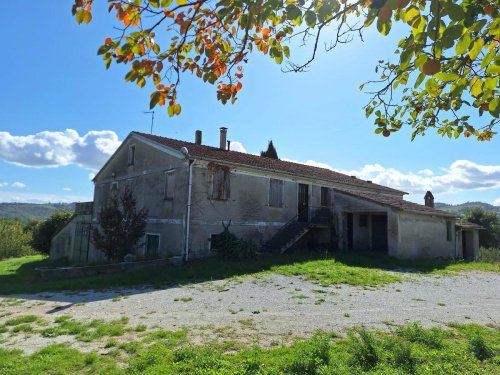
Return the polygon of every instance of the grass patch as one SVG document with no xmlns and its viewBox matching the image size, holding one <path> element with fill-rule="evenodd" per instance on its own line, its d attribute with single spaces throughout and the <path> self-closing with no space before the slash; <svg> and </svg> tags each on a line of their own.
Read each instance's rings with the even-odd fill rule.
<svg viewBox="0 0 500 375">
<path fill-rule="evenodd" d="M 181 302 L 189 302 L 193 300 L 191 297 L 178 297 L 180 298 L 175 298 L 174 301 L 176 302 L 180 301 Z"/>
<path fill-rule="evenodd" d="M 105 322 L 101 320 L 93 320 L 88 323 L 84 323 L 73 320 L 71 317 L 66 315 L 55 319 L 56 326 L 47 328 L 41 331 L 41 335 L 44 337 L 55 337 L 63 335 L 73 335 L 78 341 L 88 342 L 105 337 L 113 337 L 122 336 L 125 332 L 125 326 L 128 322 L 128 317 L 123 317 L 120 319 L 109 322 Z"/>
<path fill-rule="evenodd" d="M 335 258 L 317 259 L 317 254 L 309 255 L 263 255 L 243 262 L 213 258 L 194 261 L 182 266 L 172 266 L 125 272 L 77 278 L 69 278 L 51 281 L 36 280 L 34 272 L 34 268 L 55 265 L 48 258 L 41 256 L 31 256 L 0 261 L 0 294 L 29 293 L 63 290 L 78 290 L 119 288 L 146 285 L 153 285 L 159 288 L 169 285 L 175 285 L 249 276 L 257 277 L 271 273 L 302 277 L 307 280 L 320 283 L 325 286 L 342 283 L 351 285 L 374 286 L 383 285 L 402 280 L 399 276 L 385 272 L 389 270 L 408 270 L 428 274 L 451 274 L 461 271 L 471 270 L 500 272 L 500 263 L 472 262 L 449 262 L 437 260 L 421 261 L 408 261 L 370 254 L 353 252 L 346 254 L 336 254 Z M 125 297 L 117 296 L 112 301 L 118 301 Z M 220 289 L 225 290 L 226 286 L 221 284 Z M 1 303 L 7 303 L 4 298 Z"/>
<path fill-rule="evenodd" d="M 121 343 L 111 339 L 106 346 L 110 349 L 107 356 L 80 352 L 62 345 L 52 345 L 30 356 L 25 356 L 19 351 L 0 350 L 0 374 L 22 374 L 102 373 L 109 374 L 310 374 L 410 374 L 414 373 L 437 374 L 490 374 L 497 373 L 499 360 L 500 334 L 497 330 L 472 325 L 460 326 L 450 329 L 426 329 L 413 325 L 409 328 L 403 327 L 394 334 L 371 330 L 360 329 L 352 330 L 345 339 L 320 331 L 308 339 L 293 341 L 290 345 L 282 346 L 276 341 L 268 348 L 240 345 L 230 342 L 221 343 L 209 342 L 202 345 L 191 345 L 186 338 L 186 331 L 159 331 L 149 334 L 144 340 Z M 428 337 L 436 334 L 442 339 L 440 347 L 429 347 L 425 340 L 421 341 L 420 336 Z M 479 332 L 482 339 L 470 339 Z M 118 348 L 122 354 L 117 353 Z"/>
<path fill-rule="evenodd" d="M 33 315 L 21 315 L 14 318 L 7 320 L 5 323 L 6 326 L 16 326 L 21 324 L 32 323 L 38 321 L 39 319 L 37 316 Z"/>
</svg>

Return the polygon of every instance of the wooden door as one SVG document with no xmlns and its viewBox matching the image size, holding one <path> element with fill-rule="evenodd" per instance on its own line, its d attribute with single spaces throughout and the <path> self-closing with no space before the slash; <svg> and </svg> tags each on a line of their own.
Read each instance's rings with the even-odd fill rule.
<svg viewBox="0 0 500 375">
<path fill-rule="evenodd" d="M 371 215 L 372 221 L 372 251 L 384 253 L 387 253 L 388 249 L 388 234 L 387 215 Z"/>
</svg>

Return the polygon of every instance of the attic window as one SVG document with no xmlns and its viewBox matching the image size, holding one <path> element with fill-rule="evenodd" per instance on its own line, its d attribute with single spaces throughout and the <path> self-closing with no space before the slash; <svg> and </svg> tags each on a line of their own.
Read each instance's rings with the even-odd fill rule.
<svg viewBox="0 0 500 375">
<path fill-rule="evenodd" d="M 135 164 L 135 153 L 136 147 L 135 145 L 131 145 L 129 148 L 128 153 L 128 165 L 130 166 Z"/>
<path fill-rule="evenodd" d="M 269 206 L 276 207 L 282 207 L 283 205 L 283 182 L 282 180 L 274 179 L 270 179 L 269 182 Z"/>
<path fill-rule="evenodd" d="M 213 170 L 212 174 L 211 195 L 211 199 L 225 200 L 229 198 L 230 194 L 230 175 L 229 168 L 221 166 L 216 166 Z"/>
</svg>

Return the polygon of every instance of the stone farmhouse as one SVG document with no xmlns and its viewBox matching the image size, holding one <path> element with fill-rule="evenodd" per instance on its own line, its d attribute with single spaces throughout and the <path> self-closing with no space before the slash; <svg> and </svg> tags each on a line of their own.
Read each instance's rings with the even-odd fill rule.
<svg viewBox="0 0 500 375">
<path fill-rule="evenodd" d="M 94 178 L 94 202 L 78 203 L 73 218 L 52 240 L 51 258 L 67 258 L 76 263 L 92 263 L 105 261 L 101 252 L 95 249 L 89 240 L 92 226 L 98 225 L 98 213 L 108 199 L 127 185 L 135 194 L 138 208 L 145 207 L 149 209 L 146 233 L 137 250 L 138 258 L 159 258 L 182 257 L 184 261 L 212 255 L 211 239 L 223 230 L 222 223 L 230 223 L 230 230 L 239 237 L 256 241 L 264 249 L 282 253 L 293 247 L 335 248 L 345 251 L 369 251 L 401 258 L 428 258 L 473 259 L 478 253 L 478 226 L 458 221 L 452 214 L 434 208 L 434 198 L 429 191 L 425 198 L 425 206 L 403 200 L 405 192 L 325 169 L 230 150 L 226 138 L 227 128 L 220 128 L 220 147 L 203 146 L 201 131 L 196 131 L 194 143 L 136 132 L 130 134 Z"/>
</svg>

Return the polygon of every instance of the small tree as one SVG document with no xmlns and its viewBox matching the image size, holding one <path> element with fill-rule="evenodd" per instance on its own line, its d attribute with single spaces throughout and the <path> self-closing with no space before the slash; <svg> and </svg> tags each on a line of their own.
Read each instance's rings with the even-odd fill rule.
<svg viewBox="0 0 500 375">
<path fill-rule="evenodd" d="M 479 242 L 480 246 L 487 247 L 495 247 L 500 245 L 500 222 L 496 213 L 494 212 L 489 212 L 480 207 L 474 207 L 466 211 L 464 215 L 464 219 L 470 222 L 480 225 L 486 229 L 479 231 Z"/>
<path fill-rule="evenodd" d="M 106 256 L 113 261 L 122 260 L 126 254 L 133 253 L 138 242 L 145 232 L 146 225 L 147 209 L 143 208 L 137 212 L 135 197 L 132 192 L 127 186 L 120 195 L 116 194 L 112 197 L 108 204 L 103 207 L 98 216 L 100 227 L 93 228 L 91 239 L 92 242 L 97 249 L 105 253 Z"/>
<path fill-rule="evenodd" d="M 266 157 L 275 159 L 279 159 L 277 152 L 273 144 L 272 140 L 270 140 L 268 144 L 268 147 L 266 151 L 261 151 L 261 157 Z"/>
<path fill-rule="evenodd" d="M 31 244 L 34 249 L 40 252 L 48 254 L 50 251 L 51 238 L 69 222 L 73 214 L 68 211 L 60 210 L 52 214 L 49 218 L 44 221 L 39 223 L 35 222 L 28 223 L 26 230 L 32 229 L 33 234 Z"/>
</svg>

